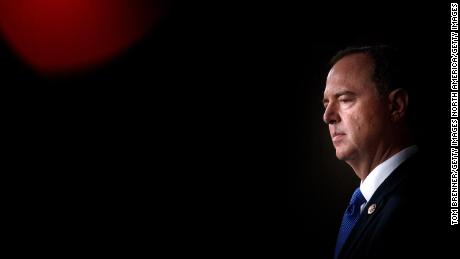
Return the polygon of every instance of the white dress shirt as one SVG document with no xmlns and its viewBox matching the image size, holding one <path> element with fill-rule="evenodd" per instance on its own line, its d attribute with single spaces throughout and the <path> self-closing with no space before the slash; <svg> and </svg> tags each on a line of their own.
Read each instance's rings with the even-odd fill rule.
<svg viewBox="0 0 460 259">
<path fill-rule="evenodd" d="M 365 207 L 367 203 L 371 198 L 377 189 L 392 172 L 402 163 L 418 151 L 418 147 L 416 145 L 412 145 L 402 150 L 386 160 L 373 169 L 367 177 L 361 182 L 360 187 L 361 192 L 366 200 L 366 203 L 361 205 L 361 212 Z"/>
</svg>

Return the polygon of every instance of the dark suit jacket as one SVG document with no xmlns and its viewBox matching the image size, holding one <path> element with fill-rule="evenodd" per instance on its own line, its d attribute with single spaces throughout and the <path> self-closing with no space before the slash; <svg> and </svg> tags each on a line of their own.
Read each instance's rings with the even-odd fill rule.
<svg viewBox="0 0 460 259">
<path fill-rule="evenodd" d="M 430 160 L 417 153 L 401 164 L 378 188 L 366 205 L 361 216 L 344 245 L 338 257 L 339 259 L 350 258 L 417 258 L 421 256 L 425 257 L 429 252 L 441 253 L 441 241 L 444 237 L 437 235 L 442 233 L 448 223 L 448 217 L 443 217 L 446 213 L 448 197 L 443 195 L 442 186 L 448 187 L 442 183 L 443 179 L 441 172 L 429 171 L 427 167 Z M 375 204 L 375 212 L 368 209 Z"/>
</svg>

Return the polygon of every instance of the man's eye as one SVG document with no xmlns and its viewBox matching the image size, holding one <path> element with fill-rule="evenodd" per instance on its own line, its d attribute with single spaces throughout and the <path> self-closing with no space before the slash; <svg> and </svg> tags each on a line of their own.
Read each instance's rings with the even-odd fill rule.
<svg viewBox="0 0 460 259">
<path fill-rule="evenodd" d="M 351 99 L 341 99 L 338 101 L 345 103 L 352 101 Z"/>
</svg>

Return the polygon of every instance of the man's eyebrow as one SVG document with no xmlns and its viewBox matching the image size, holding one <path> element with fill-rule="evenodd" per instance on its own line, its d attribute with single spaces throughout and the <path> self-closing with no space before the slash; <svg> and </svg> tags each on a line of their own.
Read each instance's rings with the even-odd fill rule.
<svg viewBox="0 0 460 259">
<path fill-rule="evenodd" d="M 340 91 L 334 94 L 335 99 L 336 98 L 339 98 L 340 96 L 345 95 L 356 96 L 356 93 L 353 92 L 348 90 L 342 90 L 344 91 Z M 322 101 L 323 104 L 328 102 L 328 100 L 325 96 Z"/>
<path fill-rule="evenodd" d="M 337 98 L 343 95 L 347 95 L 354 96 L 356 95 L 354 92 L 346 90 L 342 91 L 340 91 L 335 94 L 334 95 L 335 98 Z"/>
</svg>

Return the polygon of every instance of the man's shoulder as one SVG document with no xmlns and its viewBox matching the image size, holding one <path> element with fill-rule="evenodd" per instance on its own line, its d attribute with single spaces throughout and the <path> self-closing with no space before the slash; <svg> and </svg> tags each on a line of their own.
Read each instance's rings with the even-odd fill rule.
<svg viewBox="0 0 460 259">
<path fill-rule="evenodd" d="M 405 213 L 410 213 L 411 211 L 423 208 L 427 202 L 433 194 L 430 192 L 431 186 L 436 186 L 438 181 L 434 179 L 427 169 L 428 160 L 424 153 L 417 152 L 397 167 L 393 172 L 378 188 L 369 202 L 374 203 L 381 204 L 382 213 L 384 213 L 399 215 Z"/>
<path fill-rule="evenodd" d="M 347 258 L 392 258 L 409 257 L 427 250 L 417 250 L 420 246 L 437 245 L 430 241 L 430 233 L 434 233 L 439 226 L 440 221 L 434 220 L 437 216 L 439 211 L 432 210 L 431 204 L 433 200 L 431 196 L 429 183 L 423 174 L 427 171 L 418 171 L 424 169 L 424 159 L 422 155 L 415 154 L 400 165 L 382 184 L 367 204 L 360 221 L 357 225 L 359 230 L 354 237 L 357 245 L 350 249 Z M 428 232 L 419 232 L 422 227 Z M 407 244 L 410 240 L 411 244 Z"/>
<path fill-rule="evenodd" d="M 398 221 L 404 221 L 403 218 L 408 220 L 404 223 L 415 225 L 422 224 L 426 221 L 431 221 L 438 217 L 442 209 L 443 194 L 442 189 L 443 183 L 441 174 L 433 169 L 432 163 L 434 162 L 426 152 L 418 152 L 401 164 L 387 179 L 381 186 L 386 189 L 380 191 L 383 208 L 382 214 L 390 215 L 398 218 Z"/>
</svg>

